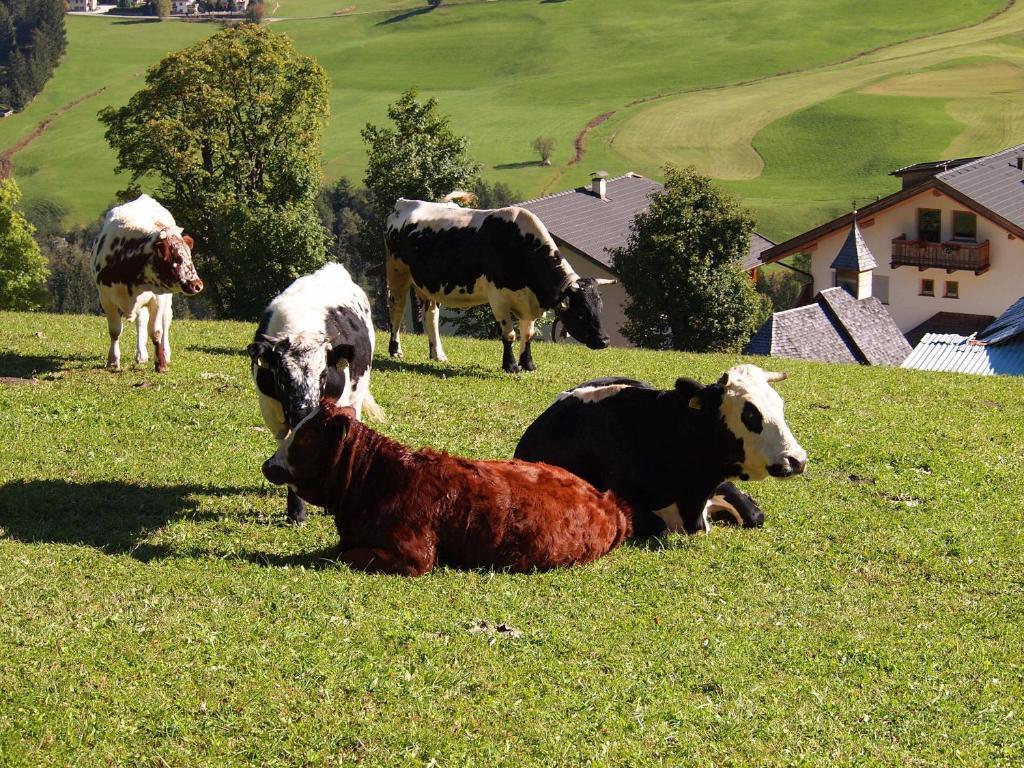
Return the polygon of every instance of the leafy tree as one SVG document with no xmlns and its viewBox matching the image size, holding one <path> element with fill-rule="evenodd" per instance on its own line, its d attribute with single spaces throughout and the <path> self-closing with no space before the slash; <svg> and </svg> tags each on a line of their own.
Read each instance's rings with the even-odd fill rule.
<svg viewBox="0 0 1024 768">
<path fill-rule="evenodd" d="M 146 73 L 146 84 L 123 108 L 101 110 L 100 119 L 107 127 L 106 138 L 119 157 L 117 170 L 130 172 L 132 186 L 148 175 L 157 178 L 156 194 L 197 241 L 196 260 L 215 309 L 224 316 L 249 317 L 293 279 L 324 261 L 326 235 L 319 223 L 314 202 L 320 186 L 320 133 L 329 113 L 327 75 L 313 59 L 299 55 L 289 40 L 261 26 L 245 24 L 223 31 L 187 49 L 169 55 Z M 285 235 L 296 238 L 290 250 L 281 246 Z"/>
<path fill-rule="evenodd" d="M 372 206 L 371 215 L 366 221 L 361 241 L 364 250 L 362 257 L 367 263 L 384 264 L 382 236 L 385 219 L 399 197 L 436 201 L 451 192 L 469 186 L 478 174 L 480 165 L 469 156 L 468 140 L 452 131 L 449 117 L 439 112 L 436 98 L 421 102 L 415 89 L 408 89 L 386 110 L 393 127 L 367 124 L 361 134 L 368 151 L 367 168 L 364 180 Z M 385 299 L 383 280 L 379 277 L 377 284 L 378 305 Z"/>
<path fill-rule="evenodd" d="M 477 179 L 469 188 L 475 199 L 474 207 L 489 209 L 509 206 L 523 199 L 523 195 L 502 182 L 497 182 L 492 185 L 481 179 Z"/>
<path fill-rule="evenodd" d="M 543 165 L 550 165 L 550 159 L 553 153 L 555 144 L 554 138 L 546 136 L 538 136 L 532 141 L 531 146 L 534 151 L 539 155 Z"/>
<path fill-rule="evenodd" d="M 625 337 L 638 346 L 696 351 L 738 350 L 767 317 L 768 301 L 756 292 L 748 276 L 736 263 L 748 250 L 754 223 L 752 216 L 737 201 L 691 167 L 680 169 L 667 165 L 664 191 L 652 197 L 650 209 L 634 218 L 626 246 L 613 251 L 614 265 L 630 298 L 625 311 L 627 321 L 623 329 Z"/>
<path fill-rule="evenodd" d="M 162 19 L 170 17 L 172 9 L 172 5 L 171 0 L 151 0 L 151 4 L 152 12 Z"/>
<path fill-rule="evenodd" d="M 251 23 L 258 23 L 262 22 L 265 16 L 265 4 L 262 2 L 254 2 L 245 8 L 245 20 Z"/>
<path fill-rule="evenodd" d="M 14 179 L 0 180 L 0 310 L 25 310 L 38 308 L 48 301 L 46 286 L 48 271 L 46 262 L 33 236 L 35 230 L 15 207 L 22 196 Z"/>
</svg>

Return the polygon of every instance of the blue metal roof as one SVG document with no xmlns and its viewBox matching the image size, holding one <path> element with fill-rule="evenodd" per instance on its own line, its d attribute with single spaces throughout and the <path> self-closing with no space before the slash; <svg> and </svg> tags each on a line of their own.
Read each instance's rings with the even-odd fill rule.
<svg viewBox="0 0 1024 768">
<path fill-rule="evenodd" d="M 975 339 L 954 334 L 926 334 L 900 367 L 911 369 L 968 373 L 982 375 L 1013 375 L 1024 376 L 1024 340 L 995 346 L 971 343 Z"/>
<path fill-rule="evenodd" d="M 996 345 L 1004 343 L 1024 333 L 1024 298 L 1021 298 L 1010 307 L 993 322 L 983 330 L 977 334 L 976 339 L 990 345 Z"/>
</svg>

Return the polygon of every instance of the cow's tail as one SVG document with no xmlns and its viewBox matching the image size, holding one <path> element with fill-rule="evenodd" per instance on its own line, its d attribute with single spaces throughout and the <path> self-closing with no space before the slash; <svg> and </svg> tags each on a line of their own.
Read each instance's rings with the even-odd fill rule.
<svg viewBox="0 0 1024 768">
<path fill-rule="evenodd" d="M 455 201 L 459 201 L 469 205 L 475 205 L 477 202 L 477 198 L 475 194 L 471 192 L 463 190 L 455 190 L 444 196 L 439 202 L 444 203 L 450 203 Z"/>
<path fill-rule="evenodd" d="M 361 409 L 364 415 L 375 421 L 380 422 L 386 421 L 386 415 L 384 410 L 375 400 L 371 392 L 367 392 L 362 402 Z"/>
</svg>

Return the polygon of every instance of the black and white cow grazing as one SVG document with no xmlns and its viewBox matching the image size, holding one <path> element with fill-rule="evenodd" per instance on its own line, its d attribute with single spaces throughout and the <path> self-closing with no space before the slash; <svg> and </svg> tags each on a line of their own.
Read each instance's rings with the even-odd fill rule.
<svg viewBox="0 0 1024 768">
<path fill-rule="evenodd" d="M 99 293 L 99 300 L 106 316 L 110 341 L 106 367 L 119 371 L 121 363 L 119 341 L 124 319 L 136 322 L 137 335 L 136 363 L 147 362 L 146 327 L 155 347 L 157 373 L 167 372 L 170 359 L 169 329 L 172 315 L 172 292 L 194 295 L 204 288 L 192 261 L 193 240 L 178 227 L 169 211 L 148 195 L 143 195 L 133 201 L 113 208 L 107 213 L 93 249 L 92 271 Z"/>
<path fill-rule="evenodd" d="M 252 361 L 252 374 L 258 390 L 260 409 L 266 424 L 280 445 L 292 428 L 316 408 L 323 396 L 336 399 L 340 406 L 351 406 L 359 419 L 363 410 L 375 418 L 383 419 L 383 412 L 374 400 L 368 388 L 375 340 L 369 302 L 364 291 L 354 283 L 343 265 L 330 263 L 315 273 L 298 279 L 270 303 L 265 311 L 248 352 Z M 306 519 L 305 503 L 290 490 L 288 496 L 288 520 L 299 524 Z"/>
<path fill-rule="evenodd" d="M 695 532 L 708 529 L 711 517 L 722 519 L 727 515 L 749 526 L 760 525 L 764 518 L 754 502 L 726 480 L 759 480 L 769 476 L 790 477 L 803 472 L 807 457 L 784 421 L 782 399 L 769 384 L 784 379 L 786 374 L 767 372 L 753 365 L 739 365 L 726 372 L 717 383 L 706 386 L 687 378 L 678 379 L 673 390 L 662 391 L 632 379 L 610 378 L 589 381 L 564 393 L 526 430 L 515 451 L 515 458 L 549 463 L 568 469 L 601 490 L 613 490 L 634 507 L 636 535 L 649 535 L 666 526 L 673 531 Z"/>
<path fill-rule="evenodd" d="M 563 257 L 542 222 L 530 211 L 517 207 L 482 210 L 461 208 L 454 204 L 399 199 L 387 222 L 385 239 L 387 250 L 387 279 L 390 296 L 390 355 L 402 357 L 400 334 L 410 285 L 425 302 L 425 323 L 432 359 L 446 361 L 438 331 L 440 305 L 463 309 L 489 303 L 502 332 L 504 348 L 502 366 L 505 371 L 535 370 L 530 348 L 535 331 L 535 320 L 552 308 L 571 335 L 593 349 L 602 349 L 609 343 L 600 321 L 602 306 L 598 286 L 611 281 L 579 277 Z M 520 319 L 521 354 L 517 365 L 512 349 L 515 338 L 512 315 Z"/>
</svg>

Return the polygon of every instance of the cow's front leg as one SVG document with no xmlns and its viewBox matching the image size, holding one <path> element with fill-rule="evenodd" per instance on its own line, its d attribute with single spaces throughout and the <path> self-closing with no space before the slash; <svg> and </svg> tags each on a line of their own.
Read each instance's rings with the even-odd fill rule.
<svg viewBox="0 0 1024 768">
<path fill-rule="evenodd" d="M 764 523 L 764 514 L 754 499 L 739 489 L 732 483 L 727 481 L 719 485 L 712 496 L 708 500 L 706 507 L 709 518 L 715 522 L 723 522 L 748 528 L 761 527 Z"/>
<path fill-rule="evenodd" d="M 155 368 L 156 373 L 165 373 L 169 366 L 164 342 L 163 329 L 163 319 L 162 315 L 165 308 L 157 296 L 150 304 L 150 310 L 148 325 L 149 337 L 153 342 L 156 359 Z"/>
<path fill-rule="evenodd" d="M 448 360 L 443 350 L 439 330 L 439 319 L 440 309 L 439 304 L 435 301 L 428 300 L 425 305 L 424 313 L 425 329 L 428 337 L 429 351 L 429 359 L 444 362 Z"/>
<path fill-rule="evenodd" d="M 135 359 L 137 364 L 143 364 L 147 362 L 149 358 L 147 346 L 147 329 L 151 324 L 152 315 L 147 304 L 139 307 L 135 318 L 137 350 Z"/>
<path fill-rule="evenodd" d="M 121 315 L 117 307 L 112 302 L 106 301 L 100 301 L 105 314 L 107 322 L 110 341 L 106 366 L 113 371 L 121 370 L 120 357 L 119 338 L 122 332 L 123 327 L 123 323 Z"/>
<path fill-rule="evenodd" d="M 306 503 L 293 491 L 290 488 L 287 493 L 287 518 L 288 522 L 296 525 L 303 525 L 307 519 L 307 510 Z"/>
<path fill-rule="evenodd" d="M 521 343 L 521 352 L 519 361 L 519 365 L 523 370 L 530 371 L 536 371 L 536 366 L 532 358 L 531 349 L 531 344 L 536 331 L 535 318 L 529 318 L 527 319 L 520 319 Z"/>
</svg>

